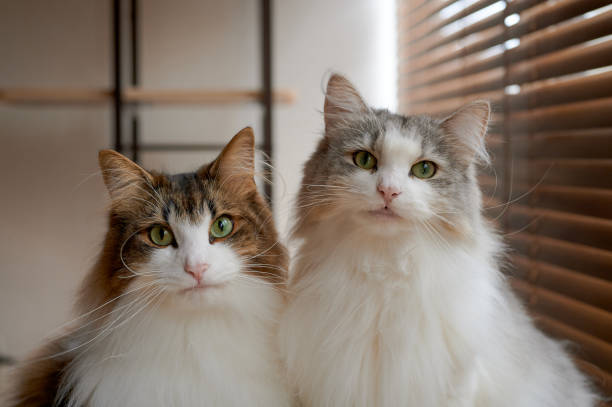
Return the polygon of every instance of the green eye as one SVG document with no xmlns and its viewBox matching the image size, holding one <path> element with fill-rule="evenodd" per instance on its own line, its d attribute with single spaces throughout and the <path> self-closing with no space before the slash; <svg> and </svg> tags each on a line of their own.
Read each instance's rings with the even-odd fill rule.
<svg viewBox="0 0 612 407">
<path fill-rule="evenodd" d="M 210 230 L 210 234 L 215 238 L 222 238 L 228 236 L 232 232 L 234 225 L 231 219 L 227 216 L 224 215 L 217 218 L 213 223 Z"/>
<path fill-rule="evenodd" d="M 357 151 L 353 156 L 353 160 L 355 164 L 359 167 L 364 169 L 369 170 L 375 167 L 377 163 L 377 159 L 373 155 L 366 151 Z"/>
<path fill-rule="evenodd" d="M 169 229 L 161 225 L 157 225 L 150 228 L 149 233 L 149 237 L 151 241 L 155 244 L 159 246 L 168 246 L 174 242 L 174 237 L 172 233 Z"/>
<path fill-rule="evenodd" d="M 436 164 L 431 161 L 422 161 L 413 165 L 411 169 L 411 173 L 416 177 L 422 179 L 427 179 L 432 177 L 436 172 Z"/>
</svg>

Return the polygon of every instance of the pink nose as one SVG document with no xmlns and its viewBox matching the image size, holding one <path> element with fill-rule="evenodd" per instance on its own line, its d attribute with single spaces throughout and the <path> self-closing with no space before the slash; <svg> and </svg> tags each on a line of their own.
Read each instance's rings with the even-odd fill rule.
<svg viewBox="0 0 612 407">
<path fill-rule="evenodd" d="M 184 267 L 185 272 L 193 276 L 192 277 L 199 283 L 200 283 L 205 273 L 209 266 L 207 263 L 201 263 L 193 265 L 191 264 L 186 263 Z"/>
<path fill-rule="evenodd" d="M 378 192 L 380 193 L 387 204 L 401 194 L 401 191 L 396 187 L 392 186 L 388 186 L 380 184 L 377 188 Z"/>
</svg>

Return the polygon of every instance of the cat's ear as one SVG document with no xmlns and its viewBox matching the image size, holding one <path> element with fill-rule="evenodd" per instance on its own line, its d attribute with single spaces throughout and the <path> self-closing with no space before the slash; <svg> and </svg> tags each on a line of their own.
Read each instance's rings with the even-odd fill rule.
<svg viewBox="0 0 612 407">
<path fill-rule="evenodd" d="M 351 120 L 352 116 L 359 116 L 368 111 L 368 107 L 359 93 L 353 85 L 345 78 L 338 74 L 333 74 L 328 81 L 324 106 L 324 117 L 326 132 L 342 126 L 344 121 Z"/>
<path fill-rule="evenodd" d="M 466 159 L 471 162 L 475 159 L 487 162 L 489 159 L 484 140 L 491 113 L 490 105 L 488 101 L 478 100 L 464 106 L 448 117 L 444 119 L 441 125 L 447 136 L 453 138 L 453 144 Z"/>
<path fill-rule="evenodd" d="M 124 199 L 142 189 L 145 183 L 150 184 L 154 178 L 145 170 L 129 159 L 116 151 L 110 150 L 103 150 L 99 152 L 99 164 L 103 177 L 104 182 L 108 190 L 111 197 L 114 201 Z"/>
<path fill-rule="evenodd" d="M 200 174 L 211 176 L 218 180 L 220 186 L 227 184 L 238 190 L 248 190 L 255 189 L 254 172 L 254 134 L 252 128 L 246 127 L 236 134 L 210 166 L 200 170 Z"/>
</svg>

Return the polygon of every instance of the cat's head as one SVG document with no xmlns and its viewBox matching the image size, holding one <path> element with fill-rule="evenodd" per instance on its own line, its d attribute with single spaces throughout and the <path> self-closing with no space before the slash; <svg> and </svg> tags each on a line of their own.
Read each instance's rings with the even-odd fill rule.
<svg viewBox="0 0 612 407">
<path fill-rule="evenodd" d="M 102 291 L 104 296 L 96 302 L 111 298 L 138 287 L 150 285 L 144 292 L 158 291 L 163 293 L 171 303 L 199 307 L 212 304 L 223 305 L 232 299 L 231 293 L 259 286 L 275 287 L 283 282 L 287 260 L 284 247 L 279 243 L 270 210 L 258 192 L 254 179 L 254 137 L 251 128 L 246 128 L 236 135 L 215 160 L 194 172 L 172 175 L 147 171 L 117 152 L 106 150 L 100 152 L 99 160 L 104 180 L 111 197 L 110 222 L 103 256 L 90 281 L 86 283 L 86 290 L 95 297 Z"/>
<path fill-rule="evenodd" d="M 489 103 L 482 101 L 471 103 L 443 120 L 427 116 L 404 116 L 370 108 L 350 82 L 336 73 L 329 79 L 324 106 L 325 134 L 316 151 L 306 164 L 303 183 L 298 200 L 298 220 L 295 230 L 297 236 L 303 235 L 307 229 L 320 224 L 330 224 L 339 219 L 347 227 L 355 226 L 367 233 L 391 236 L 414 228 L 443 230 L 463 234 L 468 233 L 480 216 L 481 198 L 475 175 L 476 162 L 487 160 L 484 139 L 490 113 Z"/>
</svg>

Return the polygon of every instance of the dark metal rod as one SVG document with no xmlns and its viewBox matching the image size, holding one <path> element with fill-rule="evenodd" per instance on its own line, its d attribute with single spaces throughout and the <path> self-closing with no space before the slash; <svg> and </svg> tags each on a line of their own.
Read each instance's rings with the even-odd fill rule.
<svg viewBox="0 0 612 407">
<path fill-rule="evenodd" d="M 123 96 L 121 68 L 122 64 L 121 57 L 122 52 L 121 47 L 121 0 L 112 0 L 113 16 L 113 33 L 114 51 L 113 55 L 114 59 L 114 92 L 113 96 L 114 102 L 114 126 L 115 150 L 119 152 L 123 151 L 122 140 L 122 123 L 123 101 Z"/>
<path fill-rule="evenodd" d="M 16 363 L 15 359 L 7 355 L 1 355 L 0 353 L 0 365 L 12 365 Z"/>
<path fill-rule="evenodd" d="M 140 75 L 139 74 L 140 69 L 139 62 L 140 62 L 139 57 L 139 0 L 131 0 L 131 71 L 131 84 L 135 86 L 139 84 Z"/>
<path fill-rule="evenodd" d="M 130 20 L 131 30 L 131 85 L 135 87 L 139 86 L 140 80 L 139 37 L 139 0 L 131 0 L 131 16 Z M 138 162 L 140 158 L 140 126 L 137 108 L 138 110 L 137 104 L 133 104 L 131 111 L 131 129 L 132 151 L 132 159 L 136 162 Z"/>
<path fill-rule="evenodd" d="M 263 150 L 271 166 L 273 165 L 273 144 L 272 125 L 273 115 L 272 92 L 272 9 L 271 0 L 261 0 L 261 38 L 262 42 L 261 47 L 262 53 L 261 57 L 262 69 L 262 87 L 263 95 L 262 102 L 264 107 L 263 122 Z M 271 207 L 273 198 L 272 184 L 269 182 L 264 184 L 264 192 Z M 274 180 L 274 175 L 271 170 L 269 177 L 271 182 Z"/>
</svg>

